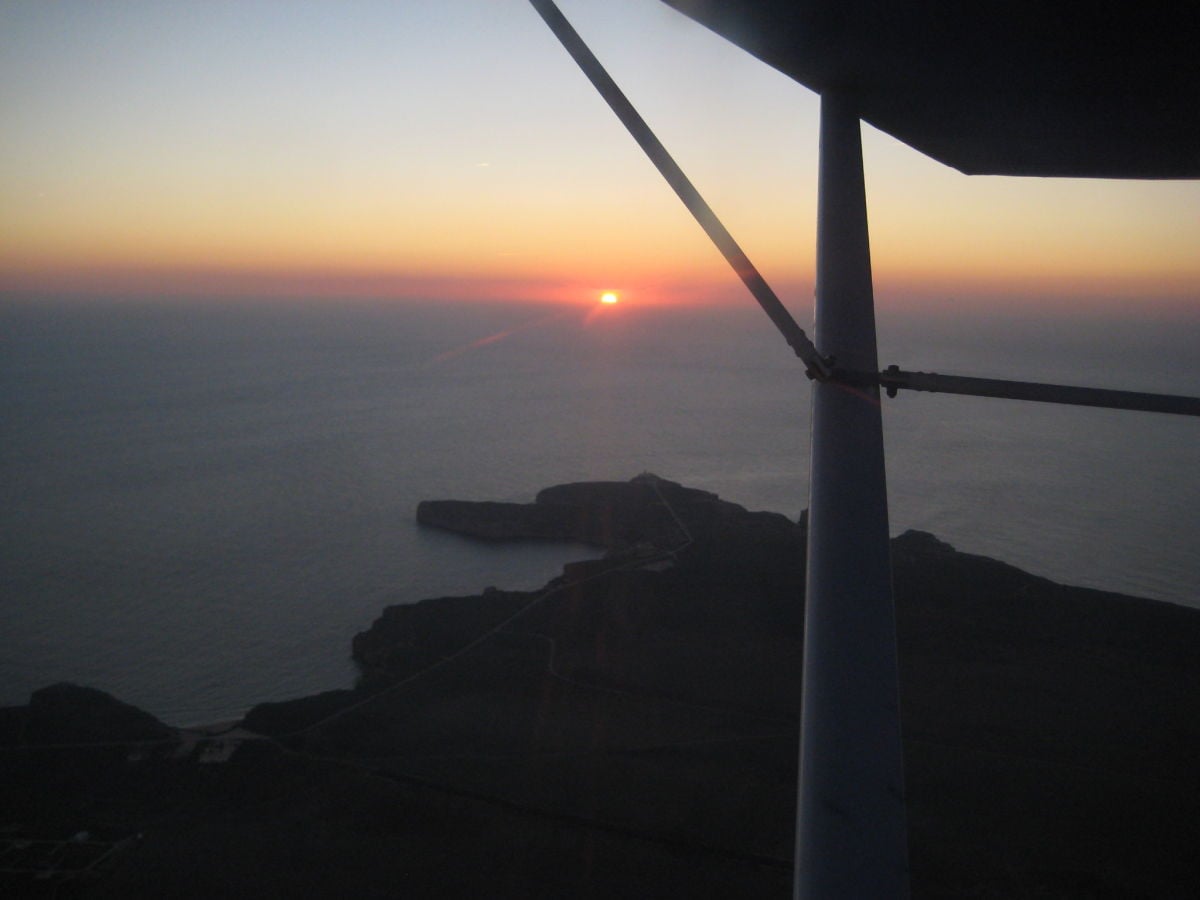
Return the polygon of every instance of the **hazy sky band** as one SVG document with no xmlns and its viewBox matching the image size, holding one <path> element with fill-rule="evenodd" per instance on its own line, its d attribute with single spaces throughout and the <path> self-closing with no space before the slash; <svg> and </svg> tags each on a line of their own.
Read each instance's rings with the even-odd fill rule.
<svg viewBox="0 0 1200 900">
<path fill-rule="evenodd" d="M 646 300 L 743 300 L 735 277 L 524 0 L 316 3 L 31 2 L 0 4 L 0 289 L 183 292 L 423 296 L 579 299 L 580 292 L 619 287 Z M 1187 306 L 1200 283 L 1200 183 L 967 178 L 868 128 L 864 135 L 876 285 L 882 302 L 948 294 L 1167 299 Z M 773 285 L 811 294 L 814 237 L 817 104 L 815 96 L 654 0 L 563 0 L 562 8 Z"/>
</svg>

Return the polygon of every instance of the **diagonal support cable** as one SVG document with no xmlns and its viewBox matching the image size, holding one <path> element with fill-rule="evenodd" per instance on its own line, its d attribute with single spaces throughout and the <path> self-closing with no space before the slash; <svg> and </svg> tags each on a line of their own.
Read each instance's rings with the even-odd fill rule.
<svg viewBox="0 0 1200 900">
<path fill-rule="evenodd" d="M 824 380 L 830 376 L 830 368 L 817 349 L 669 153 L 552 0 L 530 0 L 531 4 L 653 163 L 711 239 L 806 367 L 809 377 Z"/>
</svg>

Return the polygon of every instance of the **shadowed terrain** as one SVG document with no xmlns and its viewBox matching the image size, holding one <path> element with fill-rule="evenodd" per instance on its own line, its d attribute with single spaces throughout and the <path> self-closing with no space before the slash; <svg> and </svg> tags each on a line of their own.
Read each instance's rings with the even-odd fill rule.
<svg viewBox="0 0 1200 900">
<path fill-rule="evenodd" d="M 0 715 L 0 806 L 9 838 L 68 837 L 85 829 L 97 842 L 139 838 L 115 850 L 96 877 L 58 883 L 59 896 L 548 896 L 790 896 L 803 609 L 804 527 L 774 513 L 753 513 L 704 493 L 644 474 L 631 482 L 557 486 L 528 504 L 425 503 L 420 521 L 489 539 L 581 539 L 609 548 L 605 559 L 571 565 L 541 592 L 501 591 L 389 608 L 352 642 L 363 675 L 356 688 L 258 708 L 222 733 L 172 731 L 96 692 L 60 686 Z M 1200 880 L 1193 852 L 1200 835 L 1200 613 L 1177 606 L 1055 584 L 994 560 L 962 554 L 928 534 L 910 532 L 893 540 L 913 889 L 916 897 L 1189 897 Z M 9 873 L 4 887 L 35 895 L 55 884 Z"/>
</svg>

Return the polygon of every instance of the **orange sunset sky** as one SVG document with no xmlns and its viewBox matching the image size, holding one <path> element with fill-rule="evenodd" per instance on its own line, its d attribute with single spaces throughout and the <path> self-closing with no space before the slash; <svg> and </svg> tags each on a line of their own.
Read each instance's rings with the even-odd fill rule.
<svg viewBox="0 0 1200 900">
<path fill-rule="evenodd" d="M 604 289 L 641 302 L 748 302 L 733 273 L 524 0 L 443 0 L 439 2 L 29 2 L 0 4 L 0 291 L 8 295 L 70 293 L 124 296 L 361 296 L 594 301 Z M 882 307 L 1008 302 L 1018 306 L 1133 307 L 1200 315 L 1200 183 L 966 177 L 865 126 L 864 146 L 877 299 Z M 777 291 L 791 305 L 811 298 L 814 251 L 818 98 L 655 0 L 561 0 L 561 6 Z"/>
</svg>

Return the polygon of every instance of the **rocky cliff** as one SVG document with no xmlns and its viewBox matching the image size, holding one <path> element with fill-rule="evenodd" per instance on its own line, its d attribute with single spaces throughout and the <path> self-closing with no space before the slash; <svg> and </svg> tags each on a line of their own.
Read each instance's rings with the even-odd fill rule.
<svg viewBox="0 0 1200 900">
<path fill-rule="evenodd" d="M 132 767 L 125 757 L 49 751 L 8 773 L 9 810 L 34 817 L 28 799 L 53 797 L 59 814 L 146 830 L 147 840 L 87 896 L 384 895 L 403 889 L 408 896 L 788 897 L 790 889 L 803 632 L 804 525 L 776 514 L 756 513 L 658 478 L 564 486 L 544 490 L 532 504 L 423 506 L 422 520 L 477 537 L 587 540 L 611 548 L 605 559 L 570 567 L 539 592 L 501 591 L 390 607 L 352 643 L 364 677 L 356 688 L 255 709 L 244 722 L 270 739 L 246 742 L 232 760 L 204 772 L 158 759 Z M 929 535 L 912 531 L 892 541 L 914 897 L 1191 897 L 1200 881 L 1200 653 L 1200 613 L 1191 609 L 1052 583 L 997 561 L 962 553 Z"/>
<path fill-rule="evenodd" d="M 723 500 L 711 493 L 687 487 L 645 472 L 628 482 L 589 482 L 558 485 L 541 490 L 531 504 L 449 500 L 422 501 L 417 508 L 418 523 L 485 540 L 524 540 L 533 539 L 577 542 L 618 550 L 647 543 L 664 550 L 679 546 L 736 521 L 740 525 L 750 515 L 744 508 Z"/>
</svg>

